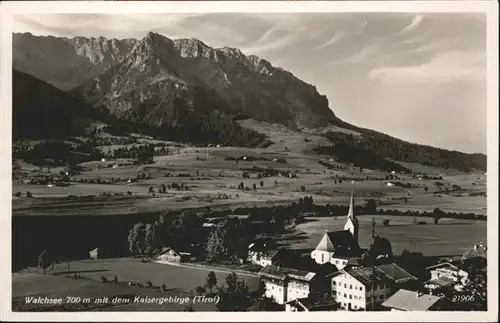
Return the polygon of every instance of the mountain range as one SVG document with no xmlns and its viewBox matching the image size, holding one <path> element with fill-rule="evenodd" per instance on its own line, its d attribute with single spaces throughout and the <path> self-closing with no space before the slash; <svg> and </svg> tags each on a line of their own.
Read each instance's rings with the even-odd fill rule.
<svg viewBox="0 0 500 323">
<path fill-rule="evenodd" d="M 253 55 L 246 55 L 236 48 L 213 48 L 194 38 L 173 40 L 151 31 L 142 39 L 112 39 L 100 38 L 37 36 L 27 33 L 13 35 L 13 61 L 15 89 L 14 102 L 14 132 L 19 137 L 32 137 L 30 133 L 22 130 L 37 120 L 19 116 L 27 114 L 35 116 L 42 114 L 33 103 L 40 97 L 45 104 L 38 109 L 48 110 L 55 120 L 76 118 L 82 120 L 82 115 L 88 119 L 103 118 L 118 120 L 134 127 L 168 135 L 171 139 L 193 141 L 218 141 L 226 144 L 256 147 L 270 144 L 263 135 L 240 126 L 237 119 L 251 119 L 282 125 L 300 132 L 321 133 L 332 142 L 332 147 L 350 147 L 361 153 L 378 154 L 381 158 L 419 162 L 423 155 L 427 164 L 435 166 L 468 169 L 486 169 L 486 156 L 479 154 L 465 154 L 410 143 L 346 123 L 336 117 L 326 97 L 318 92 L 315 86 L 302 81 L 289 72 L 274 66 L 270 62 Z M 333 126 L 357 132 L 355 139 L 336 135 L 328 130 Z M 15 92 L 30 91 L 32 88 L 47 89 L 32 91 L 30 101 Z M 322 150 L 342 155 L 344 150 L 323 148 Z M 49 109 L 51 99 L 55 108 Z M 346 153 L 348 163 L 352 154 Z M 99 118 L 96 111 L 103 114 Z"/>
</svg>

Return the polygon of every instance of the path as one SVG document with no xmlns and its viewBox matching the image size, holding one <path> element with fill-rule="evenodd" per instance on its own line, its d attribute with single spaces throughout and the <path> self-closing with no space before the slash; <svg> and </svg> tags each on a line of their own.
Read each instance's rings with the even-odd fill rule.
<svg viewBox="0 0 500 323">
<path fill-rule="evenodd" d="M 203 265 L 194 264 L 180 263 L 176 263 L 170 262 L 168 263 L 164 262 L 160 262 L 152 261 L 155 263 L 161 265 L 174 266 L 178 267 L 196 269 L 208 271 L 212 271 L 216 272 L 229 274 L 234 272 L 235 273 L 242 276 L 255 277 L 260 277 L 260 275 L 252 272 L 234 269 L 235 270 L 224 268 L 218 267 L 214 267 Z"/>
</svg>

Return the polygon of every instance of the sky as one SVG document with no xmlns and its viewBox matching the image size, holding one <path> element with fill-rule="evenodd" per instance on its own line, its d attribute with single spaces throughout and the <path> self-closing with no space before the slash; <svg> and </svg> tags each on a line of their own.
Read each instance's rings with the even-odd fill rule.
<svg viewBox="0 0 500 323">
<path fill-rule="evenodd" d="M 253 14 L 247 13 L 215 14 L 157 14 L 139 15 L 53 14 L 16 16 L 13 26 L 13 32 L 30 32 L 35 35 L 135 38 L 142 38 L 149 30 L 173 38 L 194 37 L 213 47 L 237 47 L 247 54 L 254 54 L 269 61 L 275 66 L 282 67 L 304 81 L 315 85 L 320 93 L 328 97 L 330 107 L 338 117 L 355 125 L 376 130 L 408 141 L 467 152 L 486 152 L 486 15 L 479 13 L 327 13 Z"/>
</svg>

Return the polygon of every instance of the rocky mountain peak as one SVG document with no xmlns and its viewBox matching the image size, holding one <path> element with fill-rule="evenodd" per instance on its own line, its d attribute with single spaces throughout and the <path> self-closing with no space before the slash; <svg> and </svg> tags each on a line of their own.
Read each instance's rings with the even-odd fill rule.
<svg viewBox="0 0 500 323">
<path fill-rule="evenodd" d="M 184 58 L 187 57 L 191 57 L 193 58 L 197 57 L 210 59 L 218 61 L 218 57 L 214 51 L 214 49 L 207 45 L 203 42 L 195 38 L 184 38 L 182 39 L 178 39 L 174 41 L 176 49 L 179 51 L 180 56 Z"/>
</svg>

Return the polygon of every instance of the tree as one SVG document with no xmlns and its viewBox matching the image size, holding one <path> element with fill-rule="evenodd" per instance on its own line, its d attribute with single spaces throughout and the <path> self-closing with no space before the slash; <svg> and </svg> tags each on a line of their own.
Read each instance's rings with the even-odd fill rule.
<svg viewBox="0 0 500 323">
<path fill-rule="evenodd" d="M 426 192 L 428 192 L 428 188 L 426 185 L 424 188 L 425 193 Z"/>
<path fill-rule="evenodd" d="M 303 184 L 300 188 L 301 191 L 304 192 L 305 192 L 306 189 L 304 185 Z"/>
<path fill-rule="evenodd" d="M 166 191 L 166 186 L 163 184 L 161 184 L 161 193 L 164 193 L 165 195 Z"/>
<path fill-rule="evenodd" d="M 384 221 L 383 219 L 383 225 L 385 226 L 389 226 L 390 220 L 389 219 L 385 219 Z"/>
<path fill-rule="evenodd" d="M 364 213 L 367 214 L 377 214 L 377 205 L 375 200 L 373 199 L 368 199 L 364 207 Z"/>
<path fill-rule="evenodd" d="M 154 189 L 151 185 L 148 190 L 148 195 L 151 194 L 153 194 L 154 193 Z"/>
<path fill-rule="evenodd" d="M 128 239 L 129 247 L 129 251 L 134 254 L 141 254 L 144 252 L 145 242 L 145 227 L 144 223 L 140 222 L 136 224 L 135 224 L 129 232 Z"/>
<path fill-rule="evenodd" d="M 145 231 L 144 236 L 144 252 L 148 254 L 149 254 L 153 253 L 155 249 L 155 245 L 154 243 L 155 241 L 156 227 L 155 223 L 147 223 L 144 230 Z"/>
<path fill-rule="evenodd" d="M 31 192 L 29 191 L 26 192 L 26 197 L 28 198 L 32 198 L 33 196 Z"/>
<path fill-rule="evenodd" d="M 263 188 L 264 186 L 264 182 L 262 181 L 260 181 L 260 187 Z"/>
<path fill-rule="evenodd" d="M 219 302 L 217 303 L 217 307 L 219 311 L 244 311 L 250 305 L 250 301 L 249 296 L 248 287 L 245 281 L 238 279 L 238 276 L 234 273 L 232 273 L 227 275 L 225 280 L 226 282 L 221 289 L 219 293 Z"/>
<path fill-rule="evenodd" d="M 397 258 L 395 262 L 404 269 L 416 277 L 420 279 L 425 279 L 427 275 L 426 267 L 425 262 L 425 256 L 420 252 L 411 252 L 405 248 Z"/>
<path fill-rule="evenodd" d="M 391 259 L 393 255 L 392 250 L 392 246 L 390 242 L 387 238 L 383 237 L 375 236 L 374 241 L 370 247 L 370 253 L 373 257 L 374 259 L 378 259 L 379 257 L 389 259 Z"/>
<path fill-rule="evenodd" d="M 432 216 L 434 220 L 434 224 L 436 224 L 437 225 L 439 221 L 445 214 L 445 212 L 444 212 L 438 208 L 435 208 L 433 211 Z"/>
<path fill-rule="evenodd" d="M 257 188 L 256 184 L 254 182 L 253 184 L 253 190 L 255 191 Z"/>
<path fill-rule="evenodd" d="M 217 279 L 215 273 L 212 271 L 210 271 L 207 277 L 206 282 L 206 286 L 210 291 L 211 295 L 213 293 L 213 289 L 217 284 Z"/>
</svg>

